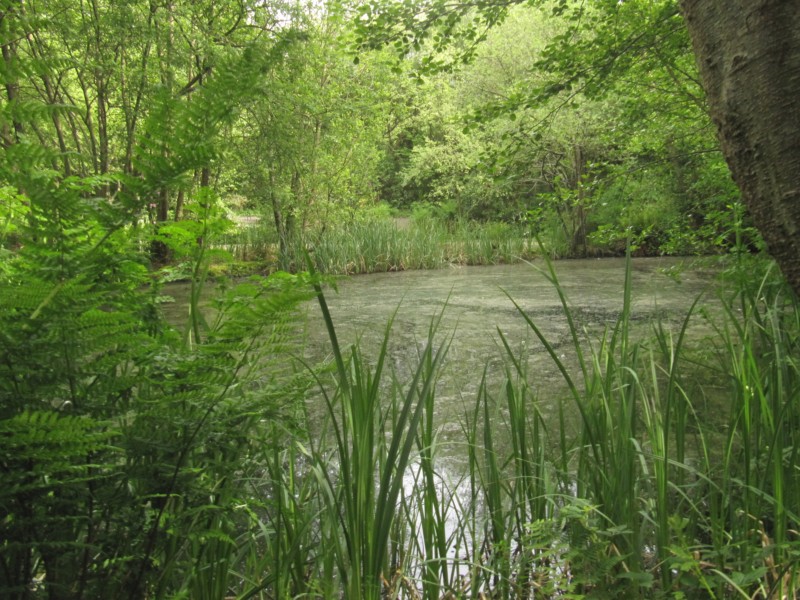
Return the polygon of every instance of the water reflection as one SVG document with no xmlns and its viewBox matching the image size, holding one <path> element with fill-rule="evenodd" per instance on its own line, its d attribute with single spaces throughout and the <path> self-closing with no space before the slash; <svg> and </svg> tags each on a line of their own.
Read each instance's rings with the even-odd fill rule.
<svg viewBox="0 0 800 600">
<path fill-rule="evenodd" d="M 427 340 L 431 324 L 440 320 L 435 343 L 450 345 L 437 389 L 436 418 L 443 454 L 457 458 L 462 456 L 464 416 L 473 411 L 484 372 L 489 392 L 496 395 L 505 378 L 508 362 L 498 332 L 502 333 L 527 370 L 527 378 L 545 421 L 554 423 L 559 397 L 563 396 L 565 387 L 562 376 L 514 306 L 512 299 L 530 316 L 569 367 L 578 368 L 566 317 L 556 290 L 544 274 L 534 266 L 524 264 L 487 267 L 461 267 L 438 271 L 420 271 L 380 274 L 348 278 L 338 283 L 338 291 L 329 290 L 326 295 L 342 347 L 358 342 L 365 357 L 377 355 L 387 322 L 394 316 L 388 349 L 391 365 L 401 380 L 408 379 Z M 683 270 L 679 281 L 666 273 L 684 265 L 682 260 L 667 258 L 633 259 L 632 270 L 632 319 L 640 336 L 649 334 L 649 325 L 655 318 L 678 327 L 695 298 L 712 284 L 712 272 L 695 268 Z M 557 274 L 579 325 L 591 339 L 616 322 L 622 310 L 625 269 L 625 259 L 559 261 L 556 265 Z M 308 358 L 322 360 L 329 351 L 327 336 L 317 305 L 308 305 L 306 331 Z"/>
</svg>

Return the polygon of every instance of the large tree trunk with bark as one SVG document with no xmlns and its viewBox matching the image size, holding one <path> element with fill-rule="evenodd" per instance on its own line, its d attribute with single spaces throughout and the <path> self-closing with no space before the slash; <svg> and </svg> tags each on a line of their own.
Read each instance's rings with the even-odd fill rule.
<svg viewBox="0 0 800 600">
<path fill-rule="evenodd" d="M 796 0 L 681 0 L 681 6 L 692 41 L 700 72 L 708 98 L 710 113 L 718 129 L 722 150 L 757 227 L 767 243 L 769 252 L 776 260 L 795 292 L 800 294 L 800 3 Z"/>
</svg>

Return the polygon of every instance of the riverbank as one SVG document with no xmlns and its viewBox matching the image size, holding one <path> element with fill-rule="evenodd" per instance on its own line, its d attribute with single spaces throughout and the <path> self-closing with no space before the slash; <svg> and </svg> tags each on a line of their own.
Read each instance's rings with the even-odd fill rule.
<svg viewBox="0 0 800 600">
<path fill-rule="evenodd" d="M 272 225 L 261 220 L 240 224 L 235 230 L 216 241 L 214 246 L 228 253 L 229 259 L 217 259 L 211 268 L 214 274 L 239 276 L 254 273 L 266 274 L 277 270 L 296 271 L 305 269 L 304 252 L 308 251 L 318 272 L 335 275 L 348 275 L 415 270 L 439 269 L 456 266 L 514 264 L 545 256 L 551 259 L 624 256 L 624 247 L 590 244 L 581 255 L 571 254 L 563 241 L 552 236 L 535 236 L 529 228 L 519 224 L 488 222 L 393 219 L 374 219 L 331 226 L 308 232 L 286 244 L 282 253 Z M 634 248 L 634 255 L 641 257 L 647 256 L 646 248 Z"/>
</svg>

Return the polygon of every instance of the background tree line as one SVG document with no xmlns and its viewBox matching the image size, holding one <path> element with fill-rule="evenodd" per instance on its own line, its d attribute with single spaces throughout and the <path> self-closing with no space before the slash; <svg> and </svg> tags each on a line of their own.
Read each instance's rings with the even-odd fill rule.
<svg viewBox="0 0 800 600">
<path fill-rule="evenodd" d="M 408 31 L 386 33 L 387 45 L 368 15 L 389 14 L 384 23 L 404 23 L 396 8 L 358 3 L 308 4 L 241 0 L 209 3 L 9 1 L 2 14 L 5 96 L 2 138 L 7 149 L 22 140 L 35 141 L 48 151 L 47 165 L 65 176 L 113 176 L 99 192 L 111 200 L 124 181 L 141 175 L 140 160 L 168 160 L 176 151 L 144 128 L 157 110 L 160 132 L 177 144 L 175 121 L 231 55 L 250 45 L 275 54 L 273 67 L 258 81 L 258 88 L 236 111 L 220 139 L 203 150 L 208 159 L 195 169 L 158 183 L 147 200 L 143 221 L 155 226 L 183 218 L 186 198 L 201 186 L 213 187 L 231 214 L 255 214 L 270 224 L 283 268 L 292 268 L 291 245 L 312 243 L 328 225 L 368 217 L 376 203 L 445 220 L 503 221 L 522 225 L 526 233 L 540 236 L 554 255 L 617 254 L 630 239 L 640 253 L 693 253 L 759 245 L 758 238 L 742 225 L 739 194 L 730 179 L 716 141 L 685 28 L 673 2 L 625 3 L 613 11 L 552 1 L 508 10 L 500 25 L 481 29 L 455 20 L 433 45 L 435 56 Z M 151 250 L 155 261 L 168 260 L 168 248 L 157 240 Z"/>
</svg>

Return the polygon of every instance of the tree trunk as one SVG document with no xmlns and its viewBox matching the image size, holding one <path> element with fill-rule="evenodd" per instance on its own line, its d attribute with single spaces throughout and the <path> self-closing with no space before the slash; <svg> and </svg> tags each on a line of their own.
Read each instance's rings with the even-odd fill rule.
<svg viewBox="0 0 800 600">
<path fill-rule="evenodd" d="M 109 125 L 108 127 L 109 113 L 109 81 L 105 70 L 103 56 L 108 50 L 105 45 L 101 31 L 101 17 L 97 0 L 92 0 L 91 5 L 93 31 L 97 65 L 94 69 L 95 89 L 95 99 L 97 110 L 97 122 L 99 141 L 99 174 L 107 174 L 110 166 Z M 108 194 L 108 190 L 104 188 L 104 195 Z"/>
<path fill-rule="evenodd" d="M 151 0 L 145 30 L 145 43 L 141 55 L 139 66 L 138 82 L 130 84 L 126 74 L 127 65 L 123 57 L 120 66 L 121 96 L 126 128 L 125 155 L 123 166 L 124 173 L 129 175 L 133 173 L 133 155 L 136 139 L 137 124 L 141 115 L 143 99 L 147 86 L 147 75 L 149 71 L 149 60 L 151 49 L 153 45 L 154 23 L 157 10 L 156 4 Z"/>
<path fill-rule="evenodd" d="M 792 288 L 800 295 L 800 118 L 800 11 L 796 0 L 680 0 L 709 104 L 709 111 L 717 127 L 723 153 L 755 223 Z"/>
<path fill-rule="evenodd" d="M 5 84 L 7 100 L 9 105 L 13 105 L 17 99 L 19 87 L 16 77 L 12 75 L 16 67 L 16 43 L 2 44 L 2 56 L 6 72 L 7 74 Z M 24 134 L 24 127 L 15 115 L 13 118 L 13 123 L 14 137 L 11 141 L 9 134 L 4 132 L 3 138 L 5 144 L 18 143 Z"/>
<path fill-rule="evenodd" d="M 185 191 L 182 187 L 178 192 L 177 197 L 173 220 L 177 222 L 181 220 L 182 212 L 184 203 L 185 195 Z"/>
<path fill-rule="evenodd" d="M 586 203 L 585 193 L 583 182 L 586 162 L 582 146 L 576 142 L 573 151 L 573 168 L 574 180 L 571 184 L 571 188 L 575 191 L 575 205 L 573 209 L 573 234 L 571 244 L 571 252 L 573 256 L 587 257 L 587 219 L 585 201 Z"/>
</svg>

